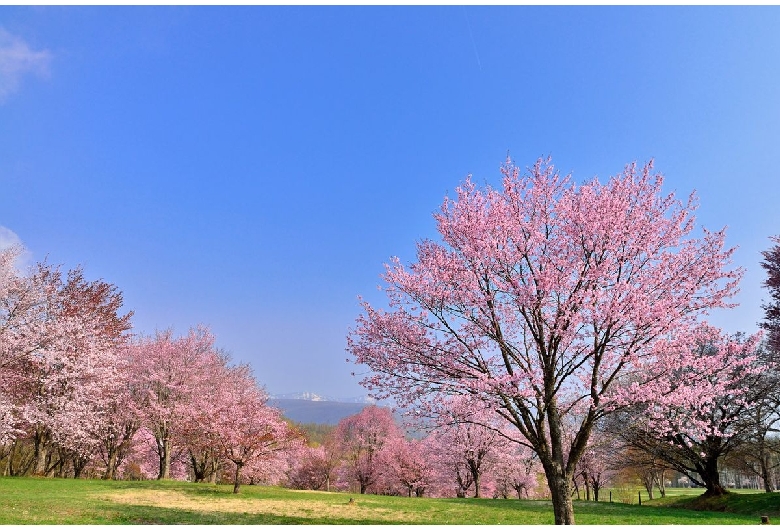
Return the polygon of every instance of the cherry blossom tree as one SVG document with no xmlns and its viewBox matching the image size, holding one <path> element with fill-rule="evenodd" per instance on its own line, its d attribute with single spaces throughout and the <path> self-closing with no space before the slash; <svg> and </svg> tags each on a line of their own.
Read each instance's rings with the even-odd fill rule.
<svg viewBox="0 0 780 530">
<path fill-rule="evenodd" d="M 294 462 L 291 463 L 291 468 L 287 480 L 287 486 L 292 489 L 307 490 L 324 490 L 327 488 L 330 476 L 326 464 L 327 458 L 324 445 L 315 447 L 305 446 L 299 453 Z M 334 466 L 330 471 L 336 471 Z"/>
<path fill-rule="evenodd" d="M 189 384 L 193 391 L 190 397 L 192 403 L 188 409 L 189 413 L 181 418 L 179 430 L 180 443 L 186 448 L 195 481 L 200 482 L 207 480 L 215 482 L 220 472 L 228 463 L 222 456 L 219 439 L 221 426 L 219 421 L 220 415 L 231 406 L 232 394 L 226 390 L 237 384 L 244 384 L 254 387 L 256 383 L 248 365 L 230 366 L 230 356 L 217 350 L 205 352 L 200 362 L 197 375 Z"/>
<path fill-rule="evenodd" d="M 770 238 L 774 245 L 769 249 L 762 252 L 763 258 L 761 265 L 768 275 L 763 285 L 768 289 L 770 297 L 770 301 L 762 305 L 765 312 L 765 317 L 764 322 L 760 323 L 761 327 L 767 331 L 767 344 L 769 349 L 780 356 L 780 236 L 775 236 Z"/>
<path fill-rule="evenodd" d="M 184 452 L 182 435 L 189 418 L 198 413 L 195 397 L 199 390 L 198 382 L 207 373 L 214 347 L 214 336 L 204 327 L 191 328 L 187 336 L 174 338 L 171 331 L 158 332 L 154 338 L 144 337 L 139 340 L 135 348 L 130 349 L 131 361 L 135 366 L 142 396 L 143 423 L 155 436 L 159 461 L 158 479 L 170 478 L 170 466 L 176 452 Z"/>
<path fill-rule="evenodd" d="M 239 493 L 242 480 L 242 469 L 251 466 L 254 476 L 280 475 L 278 470 L 274 474 L 269 463 L 279 468 L 283 463 L 283 453 L 297 448 L 303 444 L 303 437 L 285 422 L 281 415 L 280 411 L 267 405 L 267 396 L 251 378 L 235 377 L 224 390 L 229 397 L 219 415 L 217 437 L 223 457 L 235 465 L 233 493 Z"/>
<path fill-rule="evenodd" d="M 498 416 L 491 417 L 486 411 L 465 407 L 463 400 L 450 400 L 447 409 L 440 414 L 439 421 L 443 423 L 431 435 L 443 452 L 440 458 L 440 463 L 448 472 L 457 485 L 456 492 L 457 497 L 464 497 L 473 486 L 475 499 L 482 496 L 482 478 L 493 464 L 497 455 L 511 450 L 510 441 L 500 432 L 502 427 L 496 420 Z"/>
<path fill-rule="evenodd" d="M 342 457 L 339 446 L 334 436 L 330 433 L 319 446 L 302 448 L 293 464 L 288 480 L 288 485 L 295 489 L 306 489 L 330 491 L 331 485 L 337 483 L 337 471 L 340 465 Z"/>
<path fill-rule="evenodd" d="M 508 498 L 510 494 L 516 495 L 518 499 L 531 498 L 535 493 L 538 477 L 543 471 L 535 454 L 528 448 L 519 444 L 513 444 L 505 450 L 499 451 L 494 457 L 494 463 L 491 471 L 495 481 L 497 494 L 504 498 Z"/>
<path fill-rule="evenodd" d="M 476 395 L 515 427 L 541 460 L 551 493 L 556 524 L 574 524 L 571 485 L 576 467 L 585 450 L 594 423 L 613 408 L 622 388 L 641 389 L 651 380 L 644 377 L 647 366 L 665 365 L 669 350 L 659 346 L 713 308 L 724 307 L 735 292 L 742 271 L 728 269 L 733 250 L 724 249 L 725 232 L 703 231 L 702 237 L 692 237 L 696 204 L 693 194 L 684 205 L 672 195 L 662 195 L 662 176 L 652 174 L 652 163 L 639 169 L 633 164 L 603 185 L 595 180 L 578 186 L 555 171 L 549 161 L 538 161 L 524 176 L 509 160 L 503 168 L 503 188 L 480 190 L 468 179 L 456 191 L 456 199 L 446 199 L 436 218 L 442 243 L 427 240 L 418 244 L 417 261 L 406 267 L 395 258 L 384 276 L 390 309 L 382 310 L 363 302 L 364 311 L 348 338 L 348 348 L 358 363 L 366 364 L 374 373 L 362 382 L 378 398 L 394 396 L 401 405 L 436 408 L 438 395 Z M 574 406 L 585 408 L 570 444 L 564 448 L 563 419 Z"/>
<path fill-rule="evenodd" d="M 136 366 L 131 360 L 135 357 L 128 351 L 138 346 L 128 343 L 119 349 L 115 362 L 114 378 L 104 390 L 100 404 L 101 414 L 101 421 L 94 423 L 90 430 L 97 443 L 97 454 L 104 467 L 103 478 L 110 480 L 116 478 L 118 469 L 131 451 L 133 440 L 142 423 L 142 404 L 143 396 L 140 383 L 136 373 Z"/>
<path fill-rule="evenodd" d="M 670 467 L 687 476 L 693 483 L 706 488 L 706 495 L 719 495 L 726 491 L 720 481 L 719 465 L 723 458 L 750 438 L 753 426 L 751 416 L 756 407 L 761 405 L 765 391 L 762 372 L 757 364 L 756 347 L 761 337 L 757 334 L 745 340 L 728 337 L 717 329 L 703 324 L 671 346 L 670 351 L 676 351 L 678 359 L 683 359 L 691 351 L 695 352 L 694 361 L 669 363 L 670 369 L 665 377 L 658 377 L 657 395 L 636 397 L 634 407 L 623 412 L 615 421 L 613 430 L 621 435 L 630 445 L 662 460 Z"/>
<path fill-rule="evenodd" d="M 395 422 L 389 409 L 370 404 L 360 412 L 341 420 L 337 426 L 334 434 L 345 462 L 346 471 L 350 480 L 357 482 L 361 494 L 366 493 L 372 487 L 379 477 L 378 454 L 389 440 L 403 436 Z"/>
<path fill-rule="evenodd" d="M 580 477 L 586 490 L 586 500 L 591 500 L 592 491 L 592 500 L 599 501 L 600 491 L 615 477 L 615 467 L 616 455 L 619 450 L 619 445 L 614 436 L 602 429 L 595 429 L 583 454 L 576 468 L 575 477 Z M 652 500 L 652 492 L 650 497 Z"/>
<path fill-rule="evenodd" d="M 93 456 L 95 445 L 89 428 L 100 421 L 100 407 L 104 392 L 113 377 L 117 349 L 126 339 L 132 313 L 120 315 L 122 296 L 115 286 L 101 280 L 87 282 L 80 268 L 69 271 L 65 280 L 58 267 L 41 263 L 27 276 L 19 279 L 16 295 L 5 297 L 7 315 L 15 321 L 11 329 L 9 344 L 14 350 L 11 363 L 5 367 L 11 369 L 14 393 L 34 446 L 34 473 L 47 474 L 57 470 L 62 474 L 68 462 L 77 477 Z"/>
<path fill-rule="evenodd" d="M 436 472 L 434 464 L 436 457 L 435 451 L 440 447 L 432 445 L 429 438 L 408 440 L 400 435 L 388 438 L 382 450 L 378 453 L 377 458 L 379 464 L 381 480 L 384 484 L 383 489 L 386 493 L 422 497 L 436 479 Z"/>
</svg>

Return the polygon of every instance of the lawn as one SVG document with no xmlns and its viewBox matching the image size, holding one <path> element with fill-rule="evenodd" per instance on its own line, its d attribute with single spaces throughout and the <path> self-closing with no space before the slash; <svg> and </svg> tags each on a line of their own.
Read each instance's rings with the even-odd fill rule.
<svg viewBox="0 0 780 530">
<path fill-rule="evenodd" d="M 422 499 L 288 490 L 274 487 L 244 486 L 240 495 L 231 494 L 232 487 L 167 481 L 138 482 L 0 477 L 0 524 L 496 524 L 553 524 L 551 502 L 483 499 Z M 669 504 L 689 502 L 696 497 L 684 495 L 659 499 L 641 506 L 616 503 L 575 501 L 575 517 L 579 524 L 758 524 L 758 512 L 774 507 L 768 514 L 780 517 L 780 494 L 733 495 L 736 513 L 690 510 Z M 747 507 L 743 505 L 747 496 L 756 499 Z"/>
</svg>

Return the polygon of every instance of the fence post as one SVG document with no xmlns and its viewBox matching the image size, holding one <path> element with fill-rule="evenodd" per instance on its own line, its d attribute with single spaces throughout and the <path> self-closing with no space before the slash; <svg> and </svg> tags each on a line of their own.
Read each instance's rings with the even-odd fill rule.
<svg viewBox="0 0 780 530">
<path fill-rule="evenodd" d="M 639 506 L 641 506 L 642 502 L 641 495 L 641 491 L 639 491 L 638 494 Z"/>
<path fill-rule="evenodd" d="M 612 500 L 612 491 L 610 491 L 609 494 L 609 501 L 610 503 L 614 502 Z"/>
</svg>

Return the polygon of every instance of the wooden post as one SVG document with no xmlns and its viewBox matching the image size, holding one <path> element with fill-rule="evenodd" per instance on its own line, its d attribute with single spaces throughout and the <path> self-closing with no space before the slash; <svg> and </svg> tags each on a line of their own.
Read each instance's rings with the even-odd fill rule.
<svg viewBox="0 0 780 530">
<path fill-rule="evenodd" d="M 769 517 L 764 515 L 765 516 L 761 516 L 761 524 L 764 525 L 768 525 L 770 524 Z"/>
<path fill-rule="evenodd" d="M 639 506 L 641 506 L 642 502 L 641 495 L 641 491 L 639 492 L 638 493 Z"/>
</svg>

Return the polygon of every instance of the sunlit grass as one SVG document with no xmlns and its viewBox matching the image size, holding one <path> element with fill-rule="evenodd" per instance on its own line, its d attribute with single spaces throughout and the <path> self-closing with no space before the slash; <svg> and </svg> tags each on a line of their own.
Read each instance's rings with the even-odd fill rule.
<svg viewBox="0 0 780 530">
<path fill-rule="evenodd" d="M 549 501 L 527 501 L 492 499 L 449 499 L 409 498 L 286 490 L 274 487 L 244 486 L 240 495 L 232 495 L 230 486 L 164 481 L 131 482 L 87 480 L 23 478 L 0 478 L 0 524 L 349 524 L 553 524 L 552 506 Z M 670 492 L 667 498 L 638 506 L 618 503 L 575 501 L 575 517 L 579 524 L 756 524 L 758 520 L 752 507 L 744 514 L 690 510 L 666 505 L 673 500 L 689 501 L 695 497 Z M 764 494 L 763 508 L 780 499 L 780 494 Z M 739 506 L 747 496 L 735 495 L 734 505 Z"/>
</svg>

